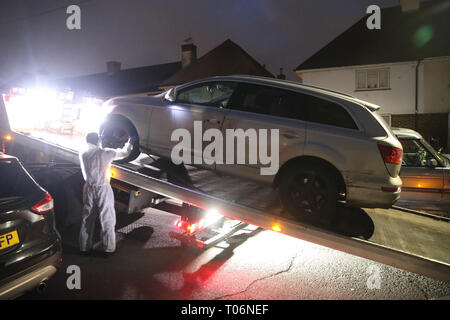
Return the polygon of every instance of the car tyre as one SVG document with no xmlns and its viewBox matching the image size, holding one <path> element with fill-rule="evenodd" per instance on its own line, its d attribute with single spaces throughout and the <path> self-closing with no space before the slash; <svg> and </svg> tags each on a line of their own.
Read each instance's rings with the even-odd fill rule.
<svg viewBox="0 0 450 320">
<path fill-rule="evenodd" d="M 102 148 L 112 148 L 114 149 L 123 148 L 126 142 L 132 137 L 132 149 L 129 155 L 123 159 L 119 159 L 114 161 L 116 163 L 126 163 L 134 160 L 140 155 L 139 138 L 136 130 L 133 125 L 129 122 L 125 120 L 113 118 L 108 120 L 101 126 L 100 131 L 100 135 L 102 138 Z"/>
<path fill-rule="evenodd" d="M 284 170 L 279 187 L 280 199 L 284 209 L 295 217 L 297 220 L 305 222 L 317 222 L 328 223 L 335 212 L 339 195 L 337 178 L 334 172 L 325 166 L 308 163 L 303 163 Z"/>
</svg>

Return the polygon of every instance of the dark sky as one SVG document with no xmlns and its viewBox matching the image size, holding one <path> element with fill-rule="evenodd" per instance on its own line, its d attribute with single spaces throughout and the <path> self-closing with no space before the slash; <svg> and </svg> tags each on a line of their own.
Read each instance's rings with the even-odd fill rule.
<svg viewBox="0 0 450 320">
<path fill-rule="evenodd" d="M 191 36 L 198 48 L 198 57 L 230 38 L 276 75 L 282 66 L 290 79 L 297 80 L 294 68 L 365 15 L 367 6 L 374 4 L 384 7 L 397 5 L 399 0 L 205 0 L 38 0 L 0 0 L 0 84 L 26 73 L 45 69 L 51 78 L 56 78 L 104 72 L 108 60 L 119 60 L 124 68 L 128 68 L 176 61 L 180 61 L 180 44 L 185 39 Z M 80 2 L 82 19 L 81 30 L 70 31 L 66 27 L 66 6 Z"/>
</svg>

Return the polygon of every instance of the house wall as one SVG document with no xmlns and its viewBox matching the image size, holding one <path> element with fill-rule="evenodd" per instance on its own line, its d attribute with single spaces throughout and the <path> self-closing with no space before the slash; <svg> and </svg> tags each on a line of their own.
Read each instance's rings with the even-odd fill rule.
<svg viewBox="0 0 450 320">
<path fill-rule="evenodd" d="M 320 69 L 297 72 L 303 83 L 313 85 L 347 93 L 367 101 L 380 105 L 380 114 L 391 114 L 391 126 L 410 128 L 418 131 L 430 142 L 432 138 L 442 147 L 450 146 L 450 57 L 423 59 L 418 66 L 418 91 L 417 96 L 418 116 L 415 111 L 416 101 L 416 73 L 417 61 L 397 63 Z M 390 71 L 390 88 L 382 90 L 356 90 L 356 70 L 373 69 L 387 67 Z"/>
<path fill-rule="evenodd" d="M 305 84 L 314 85 L 350 94 L 356 97 L 376 104 L 381 107 L 380 113 L 399 114 L 408 114 L 415 113 L 415 80 L 416 66 L 417 62 L 409 62 L 405 63 L 385 64 L 322 69 L 298 72 L 297 73 Z M 388 68 L 390 72 L 390 89 L 370 90 L 356 90 L 356 79 L 355 70 L 374 69 L 377 68 Z"/>
<path fill-rule="evenodd" d="M 424 85 L 423 90 L 424 100 L 419 112 L 425 113 L 446 113 L 450 112 L 450 57 L 445 57 L 443 58 L 427 59 L 423 61 L 424 69 L 423 77 Z"/>
</svg>

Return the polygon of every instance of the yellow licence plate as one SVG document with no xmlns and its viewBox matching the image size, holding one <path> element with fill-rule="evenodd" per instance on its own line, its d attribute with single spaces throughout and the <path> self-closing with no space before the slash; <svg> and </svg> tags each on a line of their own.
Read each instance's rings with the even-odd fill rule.
<svg viewBox="0 0 450 320">
<path fill-rule="evenodd" d="M 7 248 L 19 243 L 20 242 L 17 231 L 15 229 L 14 231 L 4 234 L 0 235 L 0 250 Z"/>
</svg>

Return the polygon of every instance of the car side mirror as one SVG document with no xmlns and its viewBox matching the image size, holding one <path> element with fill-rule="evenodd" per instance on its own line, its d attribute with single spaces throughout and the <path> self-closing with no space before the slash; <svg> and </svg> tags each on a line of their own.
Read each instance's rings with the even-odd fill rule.
<svg viewBox="0 0 450 320">
<path fill-rule="evenodd" d="M 428 159 L 426 163 L 426 166 L 432 168 L 434 168 L 438 166 L 438 163 L 436 159 Z"/>
<path fill-rule="evenodd" d="M 176 89 L 172 88 L 168 90 L 164 96 L 164 100 L 172 102 L 176 101 L 175 100 L 175 90 Z"/>
</svg>

